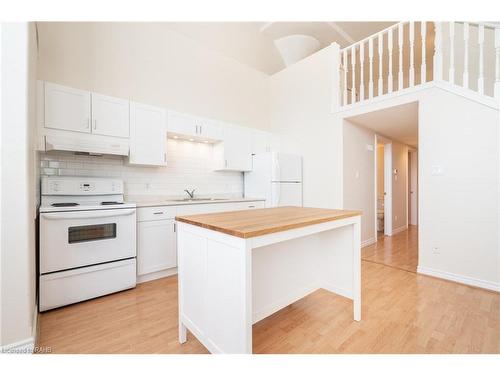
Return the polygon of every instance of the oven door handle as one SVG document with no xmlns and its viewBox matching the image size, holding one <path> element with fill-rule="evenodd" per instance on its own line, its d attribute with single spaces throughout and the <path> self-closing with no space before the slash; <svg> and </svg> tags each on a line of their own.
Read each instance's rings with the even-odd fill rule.
<svg viewBox="0 0 500 375">
<path fill-rule="evenodd" d="M 134 214 L 136 210 L 134 209 L 119 209 L 117 210 L 103 212 L 98 210 L 88 211 L 67 212 L 61 213 L 43 213 L 41 216 L 46 219 L 53 220 L 76 219 L 95 219 L 111 217 L 128 216 Z"/>
</svg>

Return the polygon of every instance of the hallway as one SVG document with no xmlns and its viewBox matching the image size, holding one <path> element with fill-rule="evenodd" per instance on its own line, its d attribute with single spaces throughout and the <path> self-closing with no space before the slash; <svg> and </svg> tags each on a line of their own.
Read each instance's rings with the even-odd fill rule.
<svg viewBox="0 0 500 375">
<path fill-rule="evenodd" d="M 418 226 L 409 225 L 408 229 L 392 236 L 386 236 L 382 235 L 375 244 L 363 248 L 361 252 L 362 259 L 365 261 L 376 263 L 412 272 L 416 272 L 418 263 Z"/>
</svg>

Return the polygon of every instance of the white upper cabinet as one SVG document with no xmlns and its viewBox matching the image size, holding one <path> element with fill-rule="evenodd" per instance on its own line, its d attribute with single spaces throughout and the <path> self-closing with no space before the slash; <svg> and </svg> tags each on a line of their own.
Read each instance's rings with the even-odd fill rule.
<svg viewBox="0 0 500 375">
<path fill-rule="evenodd" d="M 124 99 L 116 98 L 94 93 L 92 93 L 92 133 L 95 134 L 110 136 L 128 138 L 129 136 L 129 101 Z"/>
<path fill-rule="evenodd" d="M 49 129 L 61 130 L 124 138 L 129 138 L 130 129 L 129 112 L 129 101 L 125 99 L 116 98 L 67 87 L 47 82 L 44 82 L 44 96 L 43 100 L 44 106 L 43 127 Z"/>
<path fill-rule="evenodd" d="M 44 94 L 44 127 L 47 128 L 78 132 L 91 133 L 91 124 L 91 97 L 90 92 L 80 90 L 46 82 L 45 81 Z"/>
<path fill-rule="evenodd" d="M 168 111 L 168 123 L 167 127 L 169 132 L 179 135 L 195 136 L 197 133 L 196 117 L 185 114 L 173 111 Z"/>
<path fill-rule="evenodd" d="M 251 148 L 251 130 L 231 125 L 223 125 L 223 142 L 214 145 L 214 154 L 216 166 L 215 170 L 245 171 L 249 171 L 252 169 Z"/>
<path fill-rule="evenodd" d="M 220 124 L 216 121 L 199 117 L 196 117 L 195 120 L 196 129 L 197 133 L 197 137 L 204 139 L 215 140 L 222 140 L 222 130 Z"/>
<path fill-rule="evenodd" d="M 173 111 L 168 111 L 168 132 L 173 134 L 181 138 L 200 140 L 205 140 L 218 141 L 222 139 L 222 132 L 219 123 L 213 120 Z"/>
<path fill-rule="evenodd" d="M 257 130 L 252 130 L 251 152 L 253 155 L 266 152 L 279 151 L 279 144 L 280 146 L 279 138 L 273 134 L 265 131 Z"/>
<path fill-rule="evenodd" d="M 131 102 L 130 105 L 130 148 L 129 163 L 134 164 L 163 166 L 167 165 L 167 133 L 166 129 L 167 117 L 166 110 L 157 107 Z"/>
</svg>

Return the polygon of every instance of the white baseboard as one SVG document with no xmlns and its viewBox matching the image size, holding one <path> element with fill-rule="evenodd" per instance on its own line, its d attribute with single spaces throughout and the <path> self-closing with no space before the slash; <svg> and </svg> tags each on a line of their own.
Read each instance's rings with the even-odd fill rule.
<svg viewBox="0 0 500 375">
<path fill-rule="evenodd" d="M 174 275 L 178 273 L 177 268 L 178 267 L 174 267 L 169 269 L 150 273 L 148 274 L 137 276 L 137 284 L 158 279 Z"/>
<path fill-rule="evenodd" d="M 33 354 L 37 340 L 38 330 L 38 306 L 36 303 L 33 314 L 32 329 L 31 337 L 6 345 L 0 347 L 0 353 L 23 354 Z"/>
<path fill-rule="evenodd" d="M 21 340 L 11 344 L 5 345 L 0 348 L 0 353 L 23 354 L 32 354 L 34 350 L 35 341 L 35 337 L 31 337 L 24 340 Z"/>
<path fill-rule="evenodd" d="M 406 230 L 409 228 L 407 227 L 409 226 L 406 225 L 402 226 L 392 230 L 391 234 L 390 234 L 391 236 Z"/>
<path fill-rule="evenodd" d="M 418 266 L 417 269 L 417 273 L 444 279 L 455 282 L 498 292 L 500 292 L 500 283 L 493 282 L 474 278 L 469 277 L 438 270 L 426 267 Z"/>
<path fill-rule="evenodd" d="M 363 248 L 371 245 L 376 243 L 377 241 L 377 239 L 375 238 L 370 238 L 366 240 L 361 242 L 361 248 Z"/>
</svg>

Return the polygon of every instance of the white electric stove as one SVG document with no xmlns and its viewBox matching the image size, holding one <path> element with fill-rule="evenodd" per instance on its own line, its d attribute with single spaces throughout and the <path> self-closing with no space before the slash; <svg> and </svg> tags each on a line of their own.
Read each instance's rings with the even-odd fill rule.
<svg viewBox="0 0 500 375">
<path fill-rule="evenodd" d="M 41 186 L 40 227 L 39 286 L 39 310 L 44 311 L 126 289 L 136 287 L 136 205 L 123 201 L 123 181 L 115 179 L 87 177 L 43 177 Z"/>
</svg>

